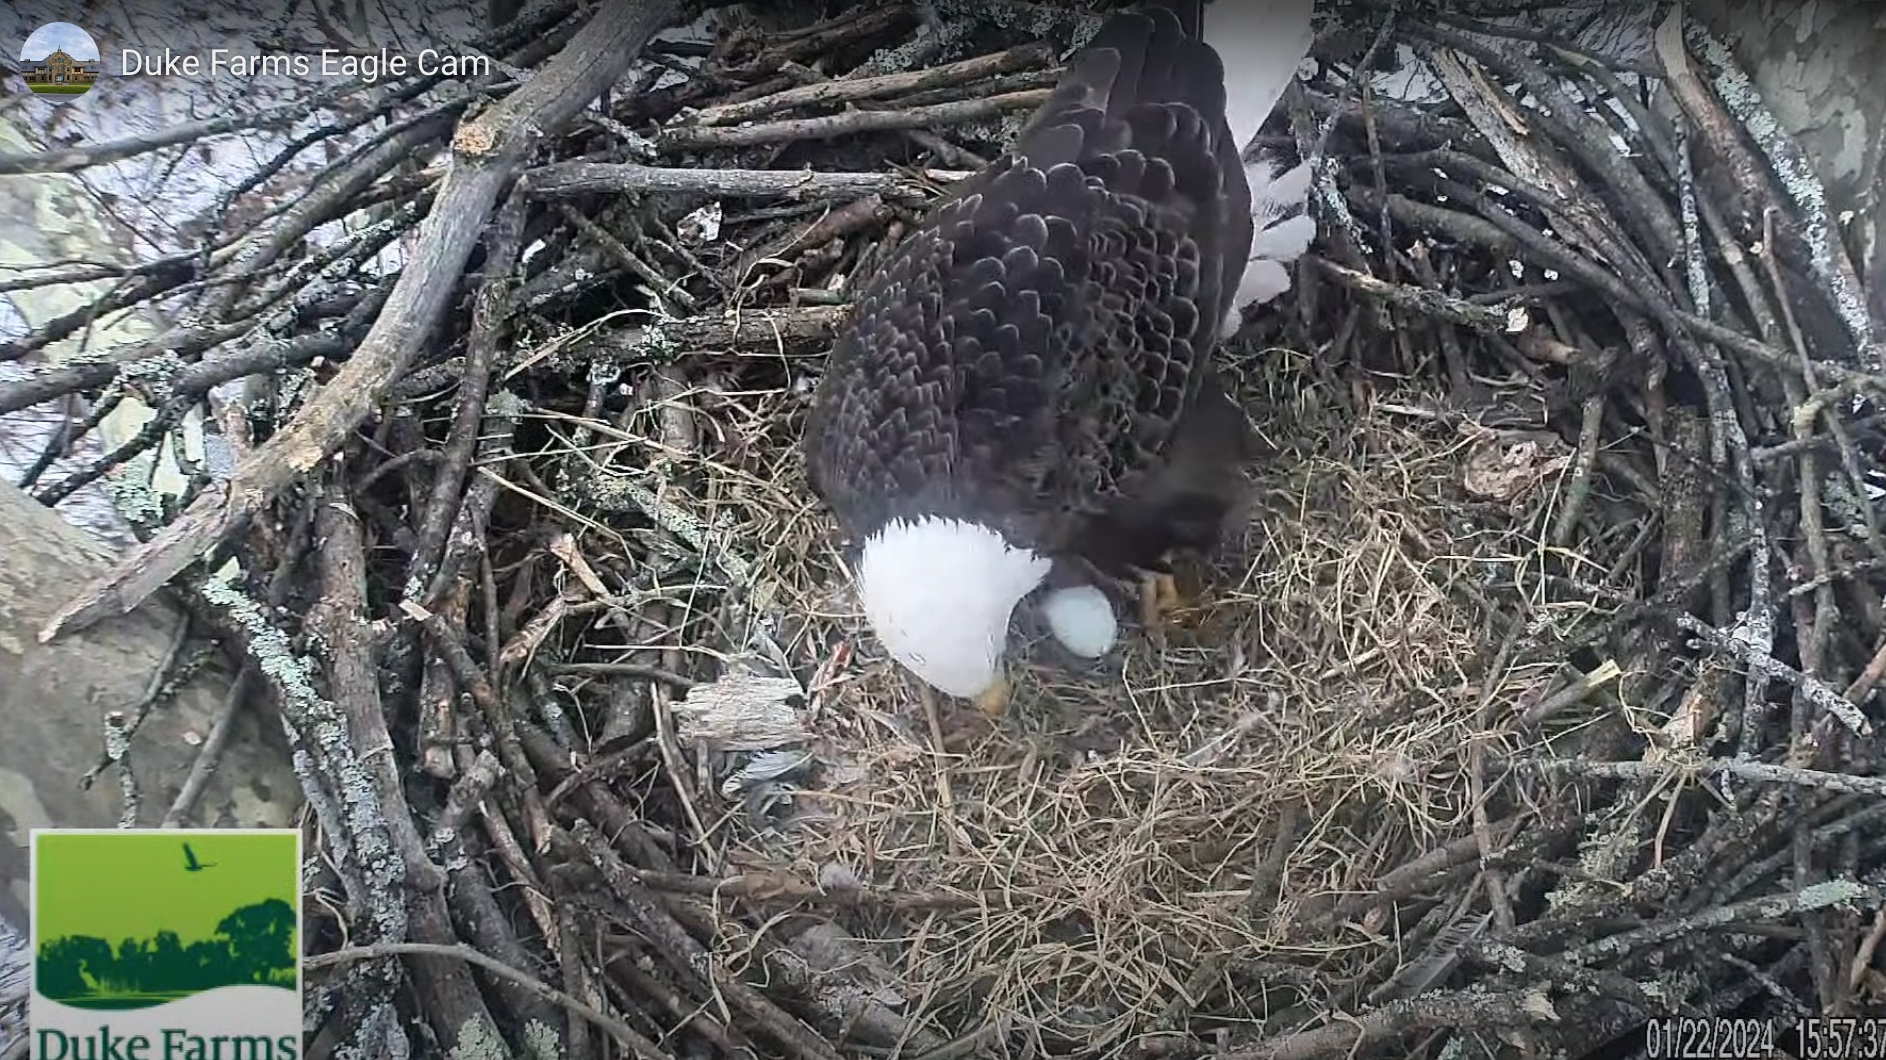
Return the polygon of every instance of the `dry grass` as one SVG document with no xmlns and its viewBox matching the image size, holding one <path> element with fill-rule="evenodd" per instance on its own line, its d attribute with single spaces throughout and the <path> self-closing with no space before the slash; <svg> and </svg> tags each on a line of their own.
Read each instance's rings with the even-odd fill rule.
<svg viewBox="0 0 1886 1060">
<path fill-rule="evenodd" d="M 1506 744 L 1516 704 L 1552 676 L 1556 661 L 1518 664 L 1500 652 L 1502 622 L 1484 586 L 1521 582 L 1538 561 L 1556 479 L 1545 479 L 1513 508 L 1472 502 L 1461 486 L 1470 437 L 1404 411 L 1349 407 L 1346 386 L 1315 374 L 1307 355 L 1272 348 L 1233 375 L 1279 453 L 1254 471 L 1262 502 L 1213 572 L 1188 572 L 1204 589 L 1160 651 L 1133 626 L 1114 655 L 1081 673 L 1033 634 L 1012 650 L 1017 688 L 1010 716 L 992 725 L 964 703 L 942 707 L 940 755 L 913 682 L 884 658 L 854 609 L 835 534 L 799 477 L 797 400 L 785 389 L 734 391 L 707 385 L 684 396 L 711 462 L 657 441 L 673 426 L 672 407 L 655 401 L 623 421 L 672 483 L 692 483 L 699 499 L 674 497 L 718 526 L 723 543 L 751 562 L 788 635 L 779 640 L 794 668 L 807 674 L 844 650 L 854 657 L 846 677 L 811 690 L 821 771 L 784 822 L 755 819 L 729 804 L 702 811 L 731 864 L 818 880 L 853 879 L 913 897 L 914 911 L 853 924 L 899 972 L 908 1006 L 947 1038 L 991 1020 L 1053 1052 L 1107 1050 L 1151 1029 L 1176 1008 L 1224 1022 L 1258 1019 L 1298 998 L 1250 987 L 1251 971 L 1285 959 L 1359 978 L 1401 966 L 1397 925 L 1376 917 L 1303 929 L 1342 896 L 1366 892 L 1385 871 L 1471 829 L 1471 747 Z M 671 624 L 681 643 L 708 643 L 691 617 Z M 721 949 L 736 962 L 751 940 L 735 928 Z M 1280 873 L 1272 851 L 1290 821 Z M 1400 393 L 1397 407 L 1420 403 L 1420 393 Z"/>
</svg>

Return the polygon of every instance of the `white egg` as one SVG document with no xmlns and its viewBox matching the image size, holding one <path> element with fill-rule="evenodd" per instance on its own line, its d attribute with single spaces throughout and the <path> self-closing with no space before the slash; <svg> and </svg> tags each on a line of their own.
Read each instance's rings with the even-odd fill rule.
<svg viewBox="0 0 1886 1060">
<path fill-rule="evenodd" d="M 1054 637 L 1071 652 L 1084 658 L 1095 659 L 1104 655 L 1112 648 L 1117 636 L 1118 625 L 1110 600 L 1099 590 L 1089 584 L 1051 590 L 1043 599 L 1042 609 Z"/>
</svg>

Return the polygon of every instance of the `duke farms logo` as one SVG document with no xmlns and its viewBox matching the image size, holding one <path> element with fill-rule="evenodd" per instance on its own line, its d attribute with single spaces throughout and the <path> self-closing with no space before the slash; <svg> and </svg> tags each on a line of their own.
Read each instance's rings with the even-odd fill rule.
<svg viewBox="0 0 1886 1060">
<path fill-rule="evenodd" d="M 302 1050 L 301 834 L 293 829 L 187 830 L 183 829 L 93 830 L 38 829 L 32 833 L 31 943 L 35 962 L 29 1012 L 34 1056 L 40 1060 L 297 1060 Z"/>
</svg>

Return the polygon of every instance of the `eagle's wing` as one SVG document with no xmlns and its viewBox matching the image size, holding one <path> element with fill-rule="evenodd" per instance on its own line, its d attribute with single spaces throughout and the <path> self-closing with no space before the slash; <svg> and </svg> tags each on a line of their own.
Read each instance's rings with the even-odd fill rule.
<svg viewBox="0 0 1886 1060">
<path fill-rule="evenodd" d="M 1103 508 L 1152 468 L 1195 395 L 1225 309 L 1243 271 L 1251 233 L 1249 198 L 1236 148 L 1224 119 L 1224 72 L 1216 53 L 1197 39 L 1197 3 L 1114 16 L 1079 55 L 1010 151 L 938 207 L 865 284 L 818 389 L 807 437 L 808 467 L 814 486 L 855 533 L 907 512 L 991 520 L 1017 544 L 1057 549 L 1080 520 Z"/>
<path fill-rule="evenodd" d="M 1250 499 L 1249 485 L 1242 468 L 1262 453 L 1261 443 L 1241 408 L 1224 389 L 1214 369 L 1208 365 L 1201 370 L 1197 395 L 1188 414 L 1179 421 L 1155 471 L 1141 477 L 1133 492 L 1078 528 L 1071 550 L 1088 569 L 1122 577 L 1134 569 L 1161 570 L 1169 553 L 1175 549 L 1206 552 L 1216 547 L 1227 525 Z"/>
</svg>

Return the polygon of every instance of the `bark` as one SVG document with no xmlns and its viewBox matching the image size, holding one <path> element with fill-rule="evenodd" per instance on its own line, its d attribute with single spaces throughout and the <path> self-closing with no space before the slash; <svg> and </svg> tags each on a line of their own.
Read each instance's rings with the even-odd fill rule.
<svg viewBox="0 0 1886 1060">
<path fill-rule="evenodd" d="M 1874 319 L 1886 321 L 1886 240 L 1880 239 L 1880 202 L 1886 187 L 1886 63 L 1886 11 L 1876 4 L 1803 0 L 1698 0 L 1691 8 L 1695 17 L 1727 43 L 1782 126 L 1795 136 L 1822 180 L 1833 215 L 1853 212 L 1843 234 L 1866 286 Z"/>
<path fill-rule="evenodd" d="M 1886 48 L 1886 23 L 1877 4 L 1825 3 L 1809 0 L 1701 0 L 1692 7 L 1693 15 L 1729 45 L 1782 125 L 1794 134 L 1815 164 L 1836 212 L 1871 203 L 1879 176 L 1886 116 L 1886 68 L 1880 63 Z"/>
<path fill-rule="evenodd" d="M 124 267 L 136 265 L 135 237 L 80 178 L 70 174 L 0 177 L 0 265 L 19 276 L 48 262 L 85 262 Z M 0 416 L 0 481 L 16 482 L 63 424 L 70 410 L 66 403 L 52 403 Z M 66 363 L 87 351 L 134 346 L 170 330 L 163 316 L 146 306 L 94 320 L 79 335 L 50 345 L 42 352 L 49 363 Z M 106 295 L 117 280 L 104 280 L 18 289 L 0 294 L 27 327 L 36 329 L 80 310 Z M 93 436 L 84 440 L 42 482 L 54 481 L 92 458 L 136 435 L 155 413 L 139 399 L 130 396 L 109 413 Z M 135 542 L 126 522 L 101 482 L 80 489 L 59 507 L 66 520 L 120 547 Z M 150 481 L 157 492 L 180 492 L 185 482 L 169 457 L 154 462 L 148 454 L 129 463 L 127 481 Z M 0 153 L 32 153 L 46 150 L 42 130 L 0 114 Z M 0 378 L 8 378 L 22 366 L 0 361 Z"/>
<path fill-rule="evenodd" d="M 135 717 L 152 687 L 162 682 L 185 615 L 165 597 L 154 597 L 136 610 L 50 644 L 39 645 L 35 635 L 73 587 L 110 569 L 110 551 L 10 484 L 0 482 L 0 916 L 24 930 L 27 924 L 30 830 L 39 827 L 114 827 L 126 816 L 120 767 L 108 767 L 84 790 L 80 779 L 103 760 L 106 714 L 116 710 Z M 290 824 L 303 799 L 279 722 L 264 698 L 256 694 L 237 706 L 228 740 L 185 825 L 279 827 Z M 234 669 L 220 656 L 171 698 L 155 706 L 133 734 L 123 764 L 137 783 L 136 825 L 158 825 L 179 795 L 202 746 L 230 698 Z"/>
</svg>

